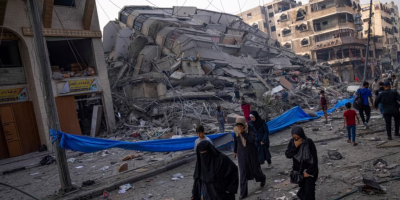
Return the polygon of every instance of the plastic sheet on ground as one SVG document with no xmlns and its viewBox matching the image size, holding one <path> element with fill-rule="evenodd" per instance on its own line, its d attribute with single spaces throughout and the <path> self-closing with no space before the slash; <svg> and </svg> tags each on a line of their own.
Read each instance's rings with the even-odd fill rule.
<svg viewBox="0 0 400 200">
<path fill-rule="evenodd" d="M 158 152 L 171 152 L 189 150 L 194 149 L 194 142 L 199 137 L 189 137 L 172 139 L 158 140 L 135 142 L 119 141 L 104 139 L 82 136 L 68 134 L 60 131 L 52 130 L 50 132 L 53 142 L 58 138 L 60 138 L 60 147 L 63 148 L 88 153 L 90 153 L 112 148 L 119 148 L 139 151 Z M 287 127 L 295 123 L 295 122 L 313 119 L 317 118 L 323 115 L 323 111 L 316 112 L 318 117 L 311 117 L 307 114 L 299 107 L 297 106 L 277 117 L 267 123 L 271 134 Z M 338 102 L 333 108 L 328 110 L 328 113 L 332 113 L 336 109 L 343 106 L 348 102 L 353 102 L 354 99 L 346 99 Z M 227 136 L 229 134 L 233 137 L 233 133 L 222 133 L 222 134 L 207 135 L 211 140 L 216 141 Z M 219 146 L 224 144 L 220 144 Z"/>
</svg>

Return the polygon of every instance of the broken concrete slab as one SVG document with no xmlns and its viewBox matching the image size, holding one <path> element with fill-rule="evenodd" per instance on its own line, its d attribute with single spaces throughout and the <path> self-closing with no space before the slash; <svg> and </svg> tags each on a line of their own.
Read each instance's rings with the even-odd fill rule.
<svg viewBox="0 0 400 200">
<path fill-rule="evenodd" d="M 181 79 L 186 75 L 185 73 L 177 71 L 175 71 L 170 77 L 174 79 L 180 80 Z"/>
<path fill-rule="evenodd" d="M 289 90 L 292 90 L 293 88 L 293 84 L 289 82 L 286 78 L 282 77 L 279 79 L 280 84 L 284 87 Z"/>
<path fill-rule="evenodd" d="M 246 75 L 234 69 L 223 68 L 222 70 L 227 74 L 232 77 L 241 78 L 245 78 L 246 76 Z"/>
</svg>

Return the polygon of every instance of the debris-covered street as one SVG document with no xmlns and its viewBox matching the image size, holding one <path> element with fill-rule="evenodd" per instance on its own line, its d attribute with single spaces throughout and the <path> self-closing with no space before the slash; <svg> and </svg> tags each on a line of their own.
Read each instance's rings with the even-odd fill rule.
<svg viewBox="0 0 400 200">
<path fill-rule="evenodd" d="M 316 192 L 318 199 L 333 199 L 364 185 L 361 178 L 374 178 L 379 182 L 398 176 L 399 171 L 398 162 L 400 158 L 400 152 L 395 148 L 377 148 L 381 146 L 399 144 L 399 138 L 388 142 L 382 128 L 383 120 L 375 111 L 372 118 L 373 122 L 368 130 L 360 125 L 356 140 L 359 145 L 355 147 L 347 143 L 344 129 L 338 129 L 342 124 L 342 120 L 337 113 L 331 115 L 333 130 L 326 126 L 320 121 L 312 121 L 300 124 L 305 128 L 307 135 L 315 141 L 317 146 L 320 170 L 320 177 L 317 183 L 317 188 Z M 119 193 L 119 189 L 108 191 L 110 195 L 108 199 L 116 200 L 121 199 L 190 199 L 195 161 L 192 161 L 179 167 L 155 176 L 151 176 L 137 182 L 131 183 L 133 187 L 124 193 Z M 290 129 L 286 129 L 270 136 L 273 167 L 272 169 L 265 169 L 265 164 L 262 168 L 267 177 L 267 186 L 261 189 L 253 180 L 249 185 L 250 199 L 278 199 L 282 197 L 291 198 L 298 188 L 293 184 L 288 183 L 288 173 L 291 168 L 291 160 L 285 157 L 286 144 L 290 138 Z M 93 180 L 97 183 L 107 182 L 110 176 L 118 175 L 118 168 L 124 155 L 136 154 L 138 152 L 116 149 L 111 149 L 106 152 L 79 155 L 79 153 L 75 153 L 76 159 L 74 163 L 69 163 L 72 178 L 77 186 L 81 186 L 83 181 Z M 52 195 L 59 188 L 56 170 L 55 164 L 48 166 L 38 167 L 7 175 L 3 175 L 2 179 L 5 183 L 17 186 L 21 189 L 41 197 L 48 197 L 42 199 L 52 199 L 56 197 Z M 358 192 L 343 199 L 395 199 L 399 194 L 398 188 L 400 184 L 397 180 L 380 184 L 384 194 L 380 194 L 379 191 Z M 188 154 L 194 151 L 174 153 L 165 155 L 159 154 L 144 153 L 143 160 L 139 159 L 128 161 L 129 169 L 152 168 L 149 164 L 158 165 L 153 160 L 168 160 L 172 157 Z M 2 196 L 8 199 L 29 199 L 8 189 L 1 189 Z M 337 150 L 343 157 L 339 160 L 332 160 L 327 153 L 331 150 Z M 236 162 L 229 147 L 221 150 Z M 173 175 L 181 173 L 183 177 L 172 181 Z M 385 163 L 373 163 L 381 158 Z M 87 188 L 95 189 L 96 184 Z M 105 199 L 99 196 L 94 199 Z M 86 190 L 83 186 L 82 190 Z"/>
<path fill-rule="evenodd" d="M 13 200 L 37 199 L 46 200 L 80 200 L 85 199 L 106 200 L 191 200 L 197 156 L 195 150 L 205 132 L 208 147 L 217 148 L 230 159 L 220 155 L 235 173 L 239 160 L 234 154 L 234 143 L 240 136 L 242 147 L 260 132 L 255 126 L 258 120 L 264 139 L 269 137 L 269 150 L 272 155 L 272 167 L 260 166 L 267 179 L 264 188 L 253 180 L 249 182 L 249 196 L 245 199 L 264 200 L 295 200 L 299 185 L 290 183 L 289 175 L 292 169 L 292 160 L 284 155 L 292 138 L 300 146 L 290 145 L 312 160 L 305 164 L 313 164 L 310 149 L 298 150 L 309 145 L 307 137 L 315 143 L 319 169 L 315 195 L 317 200 L 339 199 L 386 200 L 400 199 L 400 136 L 388 139 L 383 114 L 370 103 L 377 99 L 374 92 L 379 90 L 378 82 L 366 86 L 362 91 L 373 90 L 360 104 L 355 97 L 361 87 L 363 79 L 371 83 L 376 77 L 385 82 L 383 87 L 394 90 L 390 103 L 396 102 L 398 85 L 395 68 L 390 63 L 367 59 L 370 54 L 376 55 L 377 48 L 366 56 L 362 33 L 342 29 L 318 32 L 331 21 L 316 22 L 313 18 L 321 11 L 332 8 L 351 10 L 355 13 L 338 16 L 337 23 L 361 22 L 360 5 L 352 1 L 324 0 L 310 5 L 310 13 L 300 2 L 281 0 L 274 1 L 259 7 L 263 16 L 270 9 L 269 17 L 280 16 L 265 22 L 248 23 L 253 14 L 241 15 L 209 10 L 212 0 L 206 9 L 181 5 L 162 8 L 157 6 L 124 5 L 119 8 L 118 17 L 113 20 L 107 15 L 108 9 L 103 7 L 104 1 L 88 0 L 60 1 L 42 0 L 10 1 L 0 0 L 1 51 L 0 86 L 0 199 Z M 356 126 L 356 144 L 348 139 L 343 117 L 346 103 L 364 110 L 372 109 L 371 120 Z M 202 195 L 210 195 L 205 187 L 218 182 L 213 178 L 199 186 Z M 290 129 L 295 126 L 302 126 L 306 136 L 299 138 Z M 265 147 L 264 140 L 257 143 L 257 155 Z M 99 15 L 108 18 L 104 27 L 100 27 Z M 12 13 L 22 13 L 20 19 L 13 21 Z M 239 133 L 237 129 L 248 125 L 248 132 Z M 261 25 L 271 28 L 277 33 L 262 30 Z M 248 165 L 260 165 L 255 157 Z M 398 115 L 398 104 L 392 114 L 394 118 Z M 300 21 L 290 25 L 291 16 Z M 255 116 L 249 111 L 257 111 L 260 116 Z M 197 154 L 211 152 L 197 150 Z M 223 189 L 224 195 L 232 195 Z M 393 34 L 392 28 L 385 31 Z M 302 6 L 298 11 L 290 10 Z"/>
</svg>

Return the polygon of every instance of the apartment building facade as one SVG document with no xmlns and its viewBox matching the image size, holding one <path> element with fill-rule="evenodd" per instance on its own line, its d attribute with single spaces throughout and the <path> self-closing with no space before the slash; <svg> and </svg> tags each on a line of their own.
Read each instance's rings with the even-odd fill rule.
<svg viewBox="0 0 400 200">
<path fill-rule="evenodd" d="M 397 5 L 393 2 L 389 3 L 382 3 L 379 1 L 374 1 L 372 5 L 371 30 L 370 47 L 369 51 L 371 56 L 370 62 L 378 63 L 382 71 L 388 70 L 392 70 L 397 68 L 398 62 L 397 56 L 399 47 L 399 28 L 398 9 Z M 363 32 L 361 33 L 363 39 L 367 39 L 368 33 L 369 11 L 370 7 L 368 3 L 368 5 L 362 5 Z"/>
<path fill-rule="evenodd" d="M 47 59 L 51 63 L 52 85 L 62 132 L 79 135 L 86 134 L 91 134 L 92 114 L 95 109 L 103 114 L 101 122 L 102 126 L 109 130 L 113 129 L 115 125 L 114 112 L 101 38 L 102 37 L 99 24 L 95 0 L 43 0 L 38 2 L 42 23 Z M 37 151 L 39 146 L 45 144 L 50 149 L 52 145 L 50 139 L 48 121 L 53 119 L 48 117 L 46 113 L 39 68 L 44 67 L 39 65 L 36 44 L 33 37 L 32 20 L 29 10 L 32 9 L 22 0 L 0 0 L 0 35 L 1 39 L 0 52 L 1 65 L 0 70 L 0 159 L 17 156 Z"/>
<path fill-rule="evenodd" d="M 360 15 L 356 15 L 362 10 L 358 0 L 354 1 L 346 0 L 327 0 L 317 1 L 313 0 L 306 4 L 275 15 L 277 30 L 278 41 L 285 47 L 291 49 L 297 54 L 331 66 L 334 74 L 339 77 L 341 81 L 353 81 L 355 77 L 361 77 L 363 70 L 363 57 L 365 57 L 365 42 L 360 38 L 356 28 L 355 22 Z M 372 76 L 373 70 L 368 72 L 369 76 Z"/>
<path fill-rule="evenodd" d="M 275 0 L 262 6 L 259 6 L 249 10 L 241 12 L 237 15 L 242 18 L 244 22 L 254 27 L 259 29 L 269 35 L 273 39 L 277 40 L 276 27 L 275 19 L 275 15 L 279 13 L 284 12 L 295 7 L 300 6 L 296 1 L 292 0 Z"/>
</svg>

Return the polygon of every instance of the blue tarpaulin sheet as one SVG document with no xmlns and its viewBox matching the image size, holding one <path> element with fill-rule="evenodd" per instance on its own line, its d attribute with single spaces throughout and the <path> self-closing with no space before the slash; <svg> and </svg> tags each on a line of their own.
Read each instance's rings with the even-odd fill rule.
<svg viewBox="0 0 400 200">
<path fill-rule="evenodd" d="M 53 142 L 58 138 L 60 138 L 60 147 L 63 148 L 88 153 L 90 153 L 112 148 L 118 148 L 141 151 L 156 152 L 170 152 L 194 149 L 194 142 L 199 137 L 190 137 L 171 139 L 158 140 L 135 142 L 118 141 L 105 139 L 74 135 L 69 134 L 59 131 L 51 130 L 50 133 L 53 138 Z M 295 123 L 295 122 L 313 119 L 317 118 L 323 115 L 323 111 L 317 112 L 318 117 L 312 117 L 305 113 L 301 108 L 297 106 L 268 122 L 268 126 L 271 134 L 287 127 Z M 353 102 L 354 99 L 347 99 L 338 102 L 332 109 L 328 110 L 328 113 L 332 113 L 336 109 L 343 106 L 348 102 Z M 233 133 L 223 133 L 219 134 L 207 135 L 211 140 L 215 140 L 229 134 L 233 137 Z"/>
<path fill-rule="evenodd" d="M 316 112 L 316 113 L 318 117 L 312 117 L 303 111 L 300 107 L 297 106 L 268 122 L 267 123 L 270 133 L 271 134 L 281 130 L 299 121 L 303 121 L 318 118 L 324 115 L 323 111 L 320 111 Z M 327 111 L 328 114 L 333 112 L 338 108 L 342 107 L 348 102 L 352 103 L 355 99 L 345 99 L 340 101 L 335 105 L 335 106 Z"/>
</svg>

